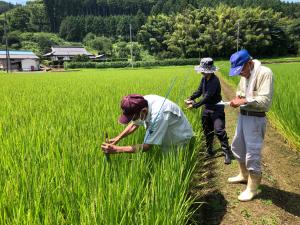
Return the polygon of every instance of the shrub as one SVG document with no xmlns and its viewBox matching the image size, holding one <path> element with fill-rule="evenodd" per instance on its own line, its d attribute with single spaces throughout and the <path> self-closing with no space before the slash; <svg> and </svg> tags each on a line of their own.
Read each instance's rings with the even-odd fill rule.
<svg viewBox="0 0 300 225">
<path fill-rule="evenodd" d="M 123 61 L 119 62 L 66 62 L 65 64 L 65 68 L 73 69 L 76 68 L 122 68 L 131 67 L 131 63 L 127 61 Z M 134 68 L 135 67 L 145 67 L 164 66 L 176 66 L 191 65 L 195 65 L 199 64 L 199 59 L 192 58 L 194 59 L 172 59 L 156 61 L 138 61 L 133 63 Z"/>
</svg>

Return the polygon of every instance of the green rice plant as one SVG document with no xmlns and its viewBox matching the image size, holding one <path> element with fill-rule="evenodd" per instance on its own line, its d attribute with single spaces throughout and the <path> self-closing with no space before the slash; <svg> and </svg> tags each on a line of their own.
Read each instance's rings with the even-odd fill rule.
<svg viewBox="0 0 300 225">
<path fill-rule="evenodd" d="M 12 74 L 0 76 L 0 157 L 0 224 L 103 224 L 107 225 L 122 224 L 186 224 L 192 214 L 191 207 L 194 199 L 189 195 L 190 181 L 197 162 L 197 153 L 201 148 L 200 111 L 185 111 L 193 127 L 197 137 L 196 147 L 190 151 L 186 149 L 162 153 L 158 147 L 149 152 L 126 155 L 112 155 L 108 162 L 100 149 L 106 131 L 111 138 L 116 135 L 124 128 L 116 122 L 121 112 L 119 106 L 122 96 L 132 93 L 165 95 L 172 80 L 177 77 L 176 84 L 169 97 L 183 107 L 183 101 L 197 86 L 200 78 L 194 74 L 192 67 L 167 67 L 154 69 L 133 69 L 84 70 L 79 72 L 60 73 Z M 119 143 L 126 145 L 143 142 L 144 133 L 143 128 L 139 128 L 138 132 Z"/>
<path fill-rule="evenodd" d="M 275 77 L 275 92 L 272 109 L 270 113 L 270 116 L 275 119 L 277 126 L 285 135 L 287 139 L 291 140 L 291 143 L 300 149 L 300 111 L 299 113 L 300 105 L 300 96 L 299 92 L 300 88 L 299 78 L 300 74 L 300 63 L 290 63 L 288 64 L 273 64 L 268 66 L 274 71 Z"/>
</svg>

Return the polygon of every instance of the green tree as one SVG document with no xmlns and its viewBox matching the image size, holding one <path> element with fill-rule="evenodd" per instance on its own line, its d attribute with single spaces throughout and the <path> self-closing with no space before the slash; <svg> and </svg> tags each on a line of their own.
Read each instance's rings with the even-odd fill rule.
<svg viewBox="0 0 300 225">
<path fill-rule="evenodd" d="M 117 58 L 131 59 L 131 47 L 132 49 L 133 55 L 133 59 L 134 61 L 138 61 L 142 59 L 141 52 L 142 54 L 142 47 L 139 43 L 135 42 L 132 43 L 123 41 L 118 41 L 120 42 L 116 42 L 113 46 L 113 55 L 116 59 Z"/>
<path fill-rule="evenodd" d="M 85 22 L 83 17 L 75 17 L 71 16 L 64 19 L 60 27 L 60 31 L 59 32 L 60 36 L 68 41 L 81 41 L 83 38 L 85 34 Z"/>
<path fill-rule="evenodd" d="M 174 22 L 173 17 L 161 14 L 162 15 L 152 16 L 148 17 L 147 23 L 141 27 L 141 28 L 138 34 L 138 41 L 152 54 L 158 54 L 159 52 L 166 51 L 168 50 L 168 46 L 166 43 L 166 41 L 169 37 L 171 33 L 173 33 L 174 26 Z"/>
<path fill-rule="evenodd" d="M 42 32 L 48 32 L 51 30 L 49 18 L 47 17 L 45 5 L 44 5 L 42 0 L 34 0 L 36 1 L 31 1 L 27 3 L 27 7 L 30 13 L 30 24 L 31 28 L 35 31 Z"/>
<path fill-rule="evenodd" d="M 111 55 L 112 47 L 112 43 L 111 39 L 104 37 L 100 37 L 92 36 L 90 33 L 89 37 L 86 37 L 85 40 L 85 45 L 92 49 L 97 51 L 99 53 L 97 54 L 102 54 Z"/>
<path fill-rule="evenodd" d="M 15 49 L 19 49 L 21 47 L 20 32 L 18 31 L 11 31 L 13 32 L 9 32 L 7 35 L 8 44 L 11 48 Z M 5 43 L 5 37 L 3 37 L 2 42 L 4 45 Z"/>
<path fill-rule="evenodd" d="M 4 13 L 4 12 L 8 11 L 13 8 L 14 8 L 14 5 L 10 3 L 8 3 L 4 1 L 0 1 L 0 14 Z"/>
<path fill-rule="evenodd" d="M 174 16 L 160 15 L 149 17 L 147 22 L 141 29 L 139 33 L 139 40 L 148 51 L 160 58 L 167 57 L 176 57 L 189 58 L 210 56 L 211 57 L 228 57 L 232 52 L 236 51 L 236 44 L 238 24 L 240 28 L 239 39 L 240 48 L 248 48 L 253 55 L 262 55 L 266 56 L 273 55 L 283 55 L 295 51 L 297 44 L 297 35 L 288 31 L 297 30 L 298 25 L 291 28 L 292 20 L 282 16 L 282 13 L 277 13 L 272 10 L 263 10 L 260 8 L 243 8 L 237 7 L 233 8 L 225 5 L 220 5 L 216 8 L 204 8 L 192 10 L 187 10 Z"/>
<path fill-rule="evenodd" d="M 93 33 L 88 33 L 83 40 L 83 44 L 87 46 L 89 42 L 94 40 L 97 36 Z"/>
<path fill-rule="evenodd" d="M 37 33 L 28 32 L 24 32 L 20 34 L 19 33 L 19 37 L 21 42 L 22 49 L 31 50 L 40 56 L 41 56 L 51 51 L 51 46 L 61 45 L 65 45 L 67 44 L 63 39 L 59 38 L 56 34 L 43 32 Z"/>
<path fill-rule="evenodd" d="M 300 55 L 300 18 L 298 19 L 296 19 L 291 22 L 290 26 L 287 27 L 288 36 L 290 40 L 289 43 L 289 53 L 293 54 L 297 54 Z"/>
<path fill-rule="evenodd" d="M 7 17 L 9 26 L 9 29 L 12 31 L 18 30 L 21 31 L 29 31 L 30 29 L 30 13 L 28 9 L 22 6 L 20 6 L 11 10 L 7 13 Z"/>
<path fill-rule="evenodd" d="M 98 54 L 102 54 L 111 55 L 112 53 L 112 40 L 109 38 L 103 36 L 99 37 L 92 33 L 88 33 L 83 40 L 84 45 L 88 47 L 90 49 L 94 50 L 98 52 Z"/>
</svg>

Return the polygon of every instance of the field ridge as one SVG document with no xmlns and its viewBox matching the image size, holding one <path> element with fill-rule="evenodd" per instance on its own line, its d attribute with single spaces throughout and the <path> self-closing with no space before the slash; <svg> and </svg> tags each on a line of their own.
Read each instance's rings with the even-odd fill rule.
<svg viewBox="0 0 300 225">
<path fill-rule="evenodd" d="M 231 224 L 238 225 L 255 225 L 259 224 L 264 225 L 300 225 L 300 176 L 300 157 L 298 152 L 292 150 L 281 135 L 268 122 L 263 154 L 263 175 L 262 184 L 260 187 L 260 194 L 251 202 L 242 203 L 237 200 L 238 194 L 245 189 L 245 185 L 241 184 L 235 185 L 227 184 L 227 178 L 236 174 L 238 170 L 238 166 L 236 161 L 230 166 L 223 165 L 223 157 L 217 157 L 208 161 L 207 168 L 208 173 L 204 180 L 209 182 L 207 187 L 200 191 L 204 192 L 203 199 L 207 203 L 202 206 L 202 218 L 199 224 L 204 225 L 227 225 Z M 226 108 L 226 127 L 231 141 L 234 133 L 237 119 L 238 111 L 230 108 Z M 221 78 L 222 83 L 223 97 L 227 100 L 231 99 L 234 95 L 234 88 Z"/>
</svg>

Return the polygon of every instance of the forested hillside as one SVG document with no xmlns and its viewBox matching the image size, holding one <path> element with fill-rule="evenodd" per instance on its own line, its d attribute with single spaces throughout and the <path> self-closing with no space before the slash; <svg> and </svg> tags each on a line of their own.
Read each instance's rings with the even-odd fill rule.
<svg viewBox="0 0 300 225">
<path fill-rule="evenodd" d="M 13 8 L 14 6 L 15 5 L 2 1 L 0 1 L 0 14 L 5 12 Z"/>
<path fill-rule="evenodd" d="M 58 31 L 61 21 L 67 16 L 90 15 L 100 16 L 123 15 L 135 15 L 140 10 L 146 15 L 163 13 L 168 14 L 173 14 L 177 12 L 180 12 L 185 9 L 191 8 L 214 7 L 222 3 L 234 7 L 234 6 L 251 7 L 260 7 L 263 9 L 272 9 L 277 12 L 283 12 L 285 16 L 294 17 L 300 17 L 300 9 L 299 5 L 291 3 L 284 3 L 279 0 L 259 0 L 261 1 L 253 0 L 65 0 L 61 1 L 45 0 L 44 1 L 51 24 L 52 31 Z"/>
<path fill-rule="evenodd" d="M 285 3 L 278 0 L 223 0 L 219 1 L 213 0 L 103 0 L 35 0 L 29 2 L 24 6 L 16 6 L 10 9 L 13 5 L 1 3 L 6 7 L 1 7 L 2 12 L 7 9 L 8 42 L 11 49 L 30 49 L 41 55 L 49 51 L 51 45 L 85 45 L 89 50 L 99 53 L 103 53 L 111 57 L 128 57 L 128 44 L 131 25 L 135 52 L 141 60 L 145 56 L 160 58 L 188 58 L 208 55 L 219 57 L 226 57 L 236 49 L 237 32 L 239 28 L 239 43 L 241 47 L 251 48 L 253 53 L 273 56 L 295 54 L 299 54 L 300 14 L 300 4 L 294 3 Z M 0 26 L 0 35 L 4 45 L 3 32 L 3 26 Z M 0 16 L 1 24 L 4 24 L 3 12 Z"/>
</svg>

